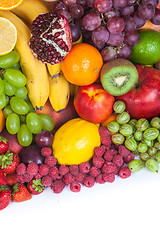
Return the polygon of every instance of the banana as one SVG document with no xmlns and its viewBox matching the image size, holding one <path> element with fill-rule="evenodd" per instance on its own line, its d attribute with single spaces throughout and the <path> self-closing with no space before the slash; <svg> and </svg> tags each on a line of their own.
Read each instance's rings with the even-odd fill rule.
<svg viewBox="0 0 160 240">
<path fill-rule="evenodd" d="M 24 21 L 28 24 L 31 25 L 34 19 L 40 14 L 46 13 L 50 11 L 49 10 L 45 4 L 39 0 L 23 0 L 23 2 L 16 8 L 12 10 L 10 10 L 14 13 Z M 52 65 L 48 63 L 46 64 L 49 72 L 51 76 L 53 76 L 60 73 L 61 69 L 61 63 Z"/>
<path fill-rule="evenodd" d="M 52 106 L 55 111 L 57 112 L 61 110 L 65 109 L 69 101 L 70 95 L 70 88 L 69 83 L 63 75 L 62 73 L 56 77 L 49 76 L 49 82 L 50 86 L 49 99 Z"/>
<path fill-rule="evenodd" d="M 20 63 L 22 70 L 25 75 L 27 79 L 27 83 L 28 95 L 33 106 L 36 109 L 42 108 L 46 102 L 49 96 L 49 83 L 48 74 L 47 70 L 46 65 L 37 60 L 33 55 L 28 45 L 28 44 L 30 37 L 30 29 L 25 25 L 23 21 L 16 16 L 16 15 L 9 11 L 0 11 L 0 17 L 3 17 L 7 19 L 12 22 L 15 26 L 17 30 L 17 41 L 15 47 L 20 56 Z"/>
<path fill-rule="evenodd" d="M 70 87 L 70 94 L 71 96 L 75 96 L 76 92 L 77 93 L 79 86 L 77 85 L 71 84 L 73 83 L 69 83 Z"/>
<path fill-rule="evenodd" d="M 17 7 L 11 10 L 11 11 L 19 17 L 24 20 L 29 24 L 31 25 L 31 24 L 36 17 L 40 14 L 49 12 L 49 10 L 46 5 L 39 0 L 23 0 L 23 2 Z"/>
</svg>

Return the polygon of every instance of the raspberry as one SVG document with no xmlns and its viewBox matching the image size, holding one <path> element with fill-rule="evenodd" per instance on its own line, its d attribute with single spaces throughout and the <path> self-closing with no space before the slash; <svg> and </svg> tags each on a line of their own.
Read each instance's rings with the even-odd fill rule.
<svg viewBox="0 0 160 240">
<path fill-rule="evenodd" d="M 106 127 L 100 127 L 99 129 L 99 133 L 101 138 L 105 138 L 105 137 L 109 136 L 110 132 Z"/>
<path fill-rule="evenodd" d="M 125 157 L 130 154 L 130 150 L 128 149 L 123 145 L 119 145 L 118 151 L 121 156 Z"/>
<path fill-rule="evenodd" d="M 83 182 L 84 186 L 85 186 L 90 188 L 93 187 L 94 183 L 95 185 L 95 178 L 92 176 L 86 176 L 84 180 L 84 184 Z"/>
<path fill-rule="evenodd" d="M 45 157 L 49 156 L 53 153 L 52 152 L 51 148 L 47 147 L 43 147 L 41 150 L 41 155 Z"/>
<path fill-rule="evenodd" d="M 23 163 L 21 163 L 17 166 L 16 171 L 18 175 L 22 175 L 26 173 L 26 169 L 27 169 L 25 164 Z"/>
<path fill-rule="evenodd" d="M 74 176 L 77 176 L 79 172 L 79 170 L 78 165 L 74 164 L 75 165 L 70 165 L 69 168 L 70 173 Z"/>
<path fill-rule="evenodd" d="M 111 138 L 112 137 L 108 136 L 106 137 L 101 137 L 101 143 L 107 146 L 111 146 L 111 141 L 112 143 Z"/>
<path fill-rule="evenodd" d="M 42 179 L 42 184 L 46 187 L 52 186 L 51 185 L 53 181 L 51 177 L 47 175 L 48 176 L 43 176 Z"/>
<path fill-rule="evenodd" d="M 99 157 L 94 155 L 93 158 L 93 165 L 98 168 L 101 168 L 103 165 L 105 161 L 102 157 Z"/>
<path fill-rule="evenodd" d="M 44 176 L 48 174 L 49 173 L 49 169 L 48 165 L 44 164 L 41 164 L 39 167 L 39 173 L 42 175 L 40 176 Z"/>
<path fill-rule="evenodd" d="M 131 172 L 128 167 L 124 166 L 126 167 L 122 167 L 119 172 L 119 176 L 123 179 L 127 178 L 131 176 Z"/>
<path fill-rule="evenodd" d="M 24 183 L 25 182 L 29 182 L 33 179 L 33 175 L 31 175 L 27 173 L 26 172 L 23 176 Z"/>
<path fill-rule="evenodd" d="M 123 158 L 122 156 L 118 154 L 119 155 L 115 155 L 112 160 L 112 162 L 116 164 L 116 166 L 121 167 L 122 167 L 124 163 Z"/>
<path fill-rule="evenodd" d="M 134 160 L 134 156 L 135 157 L 133 153 L 130 153 L 130 154 L 125 157 L 124 156 L 124 161 L 125 163 L 129 163 L 130 161 Z"/>
<path fill-rule="evenodd" d="M 119 173 L 120 167 L 116 166 L 116 170 L 114 172 L 115 175 L 118 175 Z"/>
<path fill-rule="evenodd" d="M 52 179 L 56 179 L 58 175 L 59 172 L 57 167 L 56 166 L 52 167 L 49 171 L 49 175 Z"/>
<path fill-rule="evenodd" d="M 76 182 L 81 183 L 83 183 L 85 178 L 85 174 L 80 172 L 79 173 L 75 178 Z"/>
<path fill-rule="evenodd" d="M 65 183 L 61 180 L 57 180 L 53 182 L 51 186 L 50 186 L 53 192 L 57 194 L 62 192 L 65 187 Z"/>
<path fill-rule="evenodd" d="M 48 156 L 45 158 L 45 162 L 44 160 L 45 164 L 46 164 L 50 167 L 54 167 L 56 165 L 57 161 L 57 159 L 53 156 Z"/>
<path fill-rule="evenodd" d="M 90 169 L 90 165 L 89 162 L 86 162 L 79 164 L 79 171 L 83 173 L 88 173 Z"/>
<path fill-rule="evenodd" d="M 103 166 L 102 168 L 102 172 L 105 173 L 111 173 L 115 172 L 116 168 L 116 165 L 114 163 L 110 162 L 106 162 Z"/>
<path fill-rule="evenodd" d="M 94 152 L 96 156 L 101 157 L 102 157 L 105 151 L 105 148 L 102 146 L 98 147 L 95 147 Z"/>
<path fill-rule="evenodd" d="M 113 158 L 113 152 L 110 148 L 110 150 L 106 151 L 104 155 L 104 159 L 107 161 L 111 161 Z"/>
<path fill-rule="evenodd" d="M 110 183 L 114 182 L 115 178 L 115 174 L 113 173 L 108 173 L 110 174 L 103 173 L 103 178 L 105 182 L 109 182 Z"/>
<path fill-rule="evenodd" d="M 70 184 L 75 181 L 75 175 L 74 177 L 71 173 L 67 173 L 65 176 L 64 174 L 63 181 L 65 184 L 66 185 Z"/>
<path fill-rule="evenodd" d="M 17 175 L 17 181 L 21 183 L 24 183 L 23 175 Z"/>
<path fill-rule="evenodd" d="M 38 165 L 36 163 L 32 162 L 30 162 L 27 167 L 27 171 L 26 172 L 31 175 L 33 176 L 34 175 L 38 172 Z"/>
<path fill-rule="evenodd" d="M 93 165 L 90 169 L 89 174 L 94 177 L 96 177 L 101 173 L 100 169 L 99 169 L 94 166 Z"/>
<path fill-rule="evenodd" d="M 35 174 L 34 177 L 36 179 L 40 179 L 42 176 L 39 172 Z"/>
<path fill-rule="evenodd" d="M 103 174 L 101 172 L 96 178 L 96 182 L 100 184 L 104 184 L 105 182 L 103 178 Z"/>
<path fill-rule="evenodd" d="M 68 167 L 64 165 L 60 165 L 59 170 L 59 172 L 62 176 L 68 173 L 69 171 L 69 167 Z"/>
<path fill-rule="evenodd" d="M 80 192 L 81 188 L 81 186 L 78 182 L 74 182 L 70 184 L 70 190 L 74 192 Z"/>
</svg>

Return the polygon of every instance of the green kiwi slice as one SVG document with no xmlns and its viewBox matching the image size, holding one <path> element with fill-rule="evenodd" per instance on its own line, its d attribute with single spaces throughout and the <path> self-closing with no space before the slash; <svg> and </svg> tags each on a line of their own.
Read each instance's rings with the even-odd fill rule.
<svg viewBox="0 0 160 240">
<path fill-rule="evenodd" d="M 123 59 L 115 59 L 104 64 L 101 70 L 100 77 L 103 88 L 109 93 L 114 96 L 119 96 L 124 94 L 130 91 L 136 83 L 138 80 L 138 73 L 136 68 L 129 60 Z"/>
</svg>

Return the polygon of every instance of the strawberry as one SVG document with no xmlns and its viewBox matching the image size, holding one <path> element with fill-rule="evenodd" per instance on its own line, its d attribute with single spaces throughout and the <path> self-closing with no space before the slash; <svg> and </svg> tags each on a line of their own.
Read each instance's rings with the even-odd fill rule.
<svg viewBox="0 0 160 240">
<path fill-rule="evenodd" d="M 0 210 L 2 210 L 8 206 L 11 201 L 12 195 L 11 194 L 11 190 L 5 187 L 1 186 L 0 187 Z"/>
<path fill-rule="evenodd" d="M 42 183 L 41 179 L 32 179 L 29 183 L 28 181 L 27 187 L 31 194 L 36 195 L 37 195 L 43 192 L 45 188 Z"/>
<path fill-rule="evenodd" d="M 28 200 L 32 198 L 32 195 L 31 194 L 23 183 L 17 183 L 13 185 L 12 200 L 15 202 L 22 202 Z"/>
<path fill-rule="evenodd" d="M 8 150 L 5 154 L 0 155 L 0 166 L 2 170 L 6 173 L 11 173 L 15 172 L 16 169 L 20 162 L 20 159 L 17 153 L 12 152 Z"/>
<path fill-rule="evenodd" d="M 9 143 L 7 139 L 1 136 L 0 137 L 0 154 L 4 154 L 8 149 L 9 147 Z"/>
<path fill-rule="evenodd" d="M 18 182 L 17 177 L 17 173 L 11 173 L 6 175 L 6 179 L 7 185 L 12 186 Z"/>
<path fill-rule="evenodd" d="M 0 169 L 0 185 L 6 185 L 7 184 L 6 177 L 3 171 Z"/>
</svg>

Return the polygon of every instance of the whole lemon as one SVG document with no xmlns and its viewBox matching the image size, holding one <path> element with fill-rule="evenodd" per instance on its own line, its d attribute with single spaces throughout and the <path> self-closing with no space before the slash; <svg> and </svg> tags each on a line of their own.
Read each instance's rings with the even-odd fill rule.
<svg viewBox="0 0 160 240">
<path fill-rule="evenodd" d="M 76 118 L 71 120 L 70 120 L 60 127 L 54 135 L 52 147 L 53 151 L 53 155 L 56 157 L 59 164 L 71 165 L 76 164 L 80 164 L 80 163 L 89 161 L 92 157 L 94 153 L 94 148 L 101 145 L 100 137 L 98 129 L 98 125 L 82 119 L 80 118 Z"/>
</svg>

